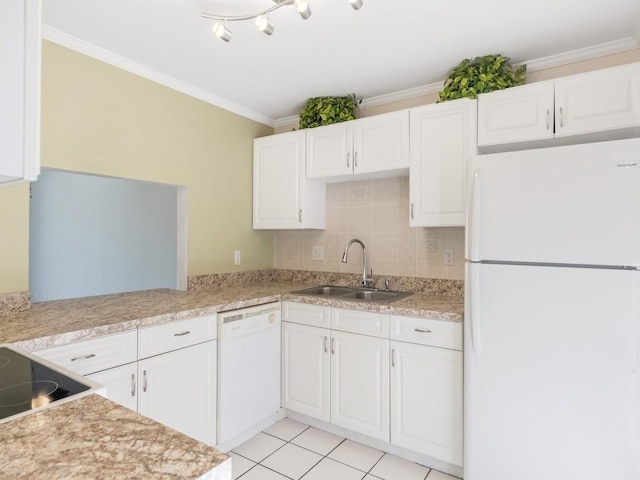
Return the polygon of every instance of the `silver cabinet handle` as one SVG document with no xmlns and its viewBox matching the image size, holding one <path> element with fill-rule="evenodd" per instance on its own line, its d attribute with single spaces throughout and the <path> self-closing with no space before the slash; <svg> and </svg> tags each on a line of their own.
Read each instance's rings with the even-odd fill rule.
<svg viewBox="0 0 640 480">
<path fill-rule="evenodd" d="M 414 331 L 420 333 L 432 333 L 431 330 L 426 329 L 414 328 Z"/>
<path fill-rule="evenodd" d="M 391 354 L 391 363 L 392 367 L 395 367 L 395 349 L 392 349 Z"/>
<path fill-rule="evenodd" d="M 563 128 L 563 109 L 561 106 L 559 110 L 560 116 L 560 127 Z"/>
<path fill-rule="evenodd" d="M 302 223 L 302 209 L 299 209 L 298 215 L 299 223 Z"/>
<path fill-rule="evenodd" d="M 145 369 L 143 372 L 143 392 L 147 392 L 147 373 Z"/>
<path fill-rule="evenodd" d="M 77 357 L 71 358 L 72 363 L 73 362 L 81 360 L 85 360 L 90 359 L 96 357 L 96 354 L 88 354 L 88 355 Z"/>
<path fill-rule="evenodd" d="M 135 374 L 132 374 L 131 377 L 131 396 L 133 397 L 135 396 L 136 388 Z"/>
<path fill-rule="evenodd" d="M 174 336 L 177 337 L 183 336 L 187 335 L 191 333 L 190 331 L 186 331 L 179 333 L 175 333 Z"/>
<path fill-rule="evenodd" d="M 354 167 L 358 167 L 358 152 L 356 152 L 358 151 L 354 152 Z"/>
<path fill-rule="evenodd" d="M 346 164 L 347 168 L 350 168 L 350 152 L 347 152 L 346 160 Z"/>
<path fill-rule="evenodd" d="M 546 129 L 549 130 L 550 128 L 550 111 L 548 108 L 546 111 Z"/>
<path fill-rule="evenodd" d="M 411 219 L 414 219 L 414 204 L 412 201 L 411 206 L 410 213 Z"/>
<path fill-rule="evenodd" d="M 327 344 L 328 338 L 326 335 L 324 338 L 324 352 L 327 353 L 328 349 Z"/>
<path fill-rule="evenodd" d="M 335 338 L 332 338 L 331 341 L 331 354 L 335 354 Z"/>
</svg>

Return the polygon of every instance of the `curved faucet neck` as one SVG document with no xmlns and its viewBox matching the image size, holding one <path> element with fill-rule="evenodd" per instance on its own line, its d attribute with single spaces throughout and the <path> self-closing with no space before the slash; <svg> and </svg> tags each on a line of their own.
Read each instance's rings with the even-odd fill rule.
<svg viewBox="0 0 640 480">
<path fill-rule="evenodd" d="M 348 252 L 350 247 L 353 243 L 358 243 L 362 247 L 363 253 L 363 264 L 362 285 L 366 287 L 369 283 L 369 279 L 367 277 L 367 261 L 366 248 L 363 242 L 358 239 L 353 238 L 346 245 L 342 258 L 342 263 L 347 263 Z"/>
</svg>

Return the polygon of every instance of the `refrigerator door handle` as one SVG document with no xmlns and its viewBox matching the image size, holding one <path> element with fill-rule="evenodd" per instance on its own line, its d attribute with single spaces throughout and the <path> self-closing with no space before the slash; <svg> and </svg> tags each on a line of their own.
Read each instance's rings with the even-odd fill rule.
<svg viewBox="0 0 640 480">
<path fill-rule="evenodd" d="M 480 223 L 482 208 L 482 182 L 481 169 L 477 169 L 473 175 L 471 186 L 471 190 L 469 198 L 469 204 L 467 210 L 467 228 L 469 229 L 467 247 L 467 258 L 470 260 L 480 260 L 479 256 L 480 238 Z"/>
<path fill-rule="evenodd" d="M 475 355 L 479 355 L 481 352 L 481 322 L 480 313 L 479 281 L 480 265 L 469 263 L 469 273 L 468 277 L 470 301 L 469 302 L 469 324 L 472 350 Z"/>
</svg>

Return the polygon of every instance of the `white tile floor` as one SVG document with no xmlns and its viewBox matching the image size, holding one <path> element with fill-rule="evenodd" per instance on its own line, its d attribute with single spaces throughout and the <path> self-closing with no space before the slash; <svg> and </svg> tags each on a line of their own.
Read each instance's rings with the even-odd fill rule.
<svg viewBox="0 0 640 480">
<path fill-rule="evenodd" d="M 232 451 L 233 479 L 249 480 L 456 480 L 457 478 L 346 439 L 290 419 L 284 419 L 260 433 Z"/>
</svg>

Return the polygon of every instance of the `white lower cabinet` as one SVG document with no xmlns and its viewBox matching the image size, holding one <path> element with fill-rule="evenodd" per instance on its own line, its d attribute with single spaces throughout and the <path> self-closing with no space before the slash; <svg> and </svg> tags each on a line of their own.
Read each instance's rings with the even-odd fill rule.
<svg viewBox="0 0 640 480">
<path fill-rule="evenodd" d="M 331 331 L 331 423 L 384 441 L 389 441 L 389 340 L 344 332 Z"/>
<path fill-rule="evenodd" d="M 134 411 L 137 411 L 138 403 L 138 368 L 137 361 L 129 364 L 124 365 L 99 372 L 87 375 L 87 377 L 103 385 L 107 391 L 107 398 Z"/>
<path fill-rule="evenodd" d="M 462 466 L 463 365 L 462 360 L 462 323 L 411 317 L 405 317 L 292 302 L 282 302 L 283 331 L 282 366 L 283 407 L 419 454 L 457 466 Z"/>
<path fill-rule="evenodd" d="M 139 384 L 138 412 L 209 445 L 216 445 L 216 361 L 217 351 L 215 342 L 206 342 L 201 344 L 163 354 L 138 361 Z"/>
<path fill-rule="evenodd" d="M 106 387 L 107 398 L 153 419 L 193 438 L 213 446 L 216 441 L 216 376 L 217 346 L 216 342 L 217 324 L 216 316 L 206 316 L 151 326 L 34 352 L 38 355 L 82 375 L 86 375 Z"/>
<path fill-rule="evenodd" d="M 439 459 L 458 466 L 462 466 L 462 408 L 462 352 L 453 350 L 409 343 L 392 341 L 391 346 L 391 416 L 391 443 L 395 445 Z"/>
<path fill-rule="evenodd" d="M 286 322 L 282 322 L 282 395 L 283 407 L 328 422 L 330 421 L 330 359 L 328 348 L 330 337 L 329 329 L 315 327 Z"/>
</svg>

